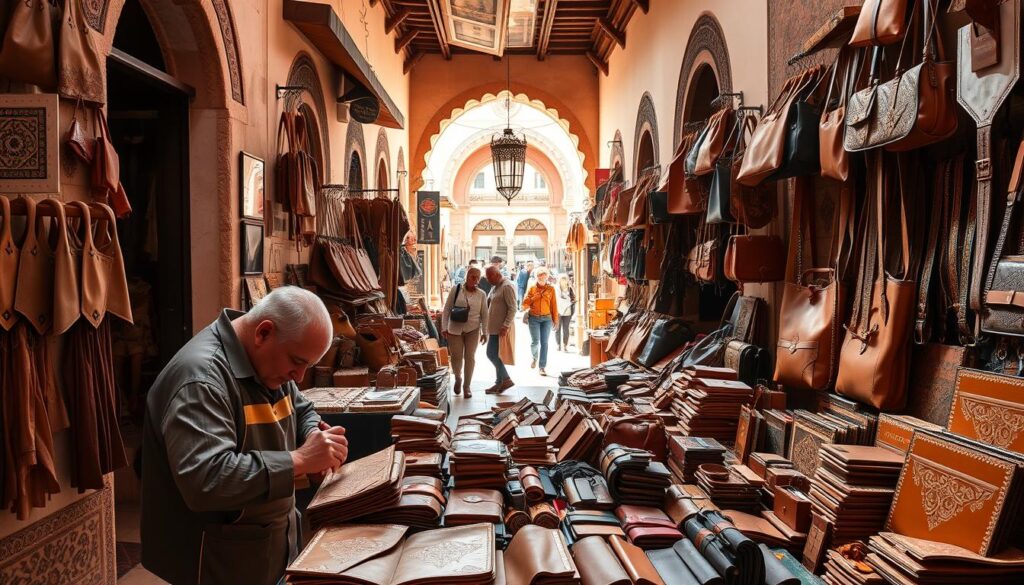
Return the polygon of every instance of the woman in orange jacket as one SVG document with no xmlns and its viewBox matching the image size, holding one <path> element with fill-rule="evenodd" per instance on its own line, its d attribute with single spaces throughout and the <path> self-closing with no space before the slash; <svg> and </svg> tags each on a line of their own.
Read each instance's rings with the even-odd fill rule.
<svg viewBox="0 0 1024 585">
<path fill-rule="evenodd" d="M 536 284 L 528 289 L 523 301 L 523 309 L 529 312 L 527 321 L 531 337 L 531 352 L 533 360 L 530 367 L 537 367 L 539 359 L 540 375 L 546 375 L 546 369 L 549 339 L 552 331 L 558 325 L 559 313 L 557 305 L 557 292 L 554 286 L 548 283 L 549 273 L 546 267 L 541 267 L 535 270 Z"/>
</svg>

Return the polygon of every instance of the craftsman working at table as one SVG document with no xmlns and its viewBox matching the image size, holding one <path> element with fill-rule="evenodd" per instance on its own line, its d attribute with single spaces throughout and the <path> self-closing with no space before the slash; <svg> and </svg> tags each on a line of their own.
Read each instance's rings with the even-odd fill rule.
<svg viewBox="0 0 1024 585">
<path fill-rule="evenodd" d="M 284 569 L 297 552 L 298 521 L 294 501 L 295 477 L 338 469 L 347 459 L 348 445 L 343 428 L 326 425 L 294 383 L 327 352 L 333 334 L 329 313 L 318 296 L 298 287 L 277 288 L 246 314 L 229 309 L 187 343 L 162 371 L 149 393 L 143 439 L 142 526 L 143 566 L 172 584 L 223 584 L 272 585 L 283 581 Z"/>
</svg>

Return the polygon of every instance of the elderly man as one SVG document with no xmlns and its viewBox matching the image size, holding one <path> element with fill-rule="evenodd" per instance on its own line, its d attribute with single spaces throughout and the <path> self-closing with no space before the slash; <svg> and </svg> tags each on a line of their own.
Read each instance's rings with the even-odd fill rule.
<svg viewBox="0 0 1024 585">
<path fill-rule="evenodd" d="M 488 358 L 494 366 L 496 371 L 496 384 L 484 391 L 488 394 L 498 394 L 514 386 L 500 355 L 501 340 L 509 335 L 513 325 L 518 304 L 515 286 L 508 278 L 502 276 L 497 265 L 492 264 L 486 268 L 486 278 L 493 287 L 487 297 L 488 305 L 487 328 L 489 334 L 486 352 Z"/>
<path fill-rule="evenodd" d="M 149 392 L 143 437 L 142 520 L 143 566 L 173 584 L 208 584 L 239 583 L 272 585 L 282 581 L 286 565 L 296 554 L 298 524 L 293 495 L 296 477 L 338 468 L 347 459 L 348 445 L 344 429 L 324 424 L 295 384 L 326 353 L 332 338 L 331 319 L 322 301 L 312 293 L 294 286 L 275 289 L 246 315 L 229 309 L 187 343 L 162 371 Z"/>
</svg>

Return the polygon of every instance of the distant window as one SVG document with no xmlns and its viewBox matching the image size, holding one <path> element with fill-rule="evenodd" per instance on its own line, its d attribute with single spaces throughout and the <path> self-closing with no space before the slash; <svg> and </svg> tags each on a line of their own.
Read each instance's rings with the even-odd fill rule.
<svg viewBox="0 0 1024 585">
<path fill-rule="evenodd" d="M 534 176 L 534 188 L 538 190 L 544 190 L 547 188 L 545 179 L 543 175 L 535 171 Z"/>
<path fill-rule="evenodd" d="M 474 178 L 473 187 L 475 189 L 485 189 L 485 176 L 483 172 L 479 172 Z"/>
</svg>

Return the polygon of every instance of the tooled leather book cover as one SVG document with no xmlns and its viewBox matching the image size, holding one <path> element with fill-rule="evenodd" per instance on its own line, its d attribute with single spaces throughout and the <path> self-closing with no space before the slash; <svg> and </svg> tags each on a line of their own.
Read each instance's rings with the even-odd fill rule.
<svg viewBox="0 0 1024 585">
<path fill-rule="evenodd" d="M 1024 454 L 1024 379 L 1017 377 L 961 368 L 956 373 L 955 383 L 947 425 L 949 431 L 1001 448 Z"/>
</svg>

